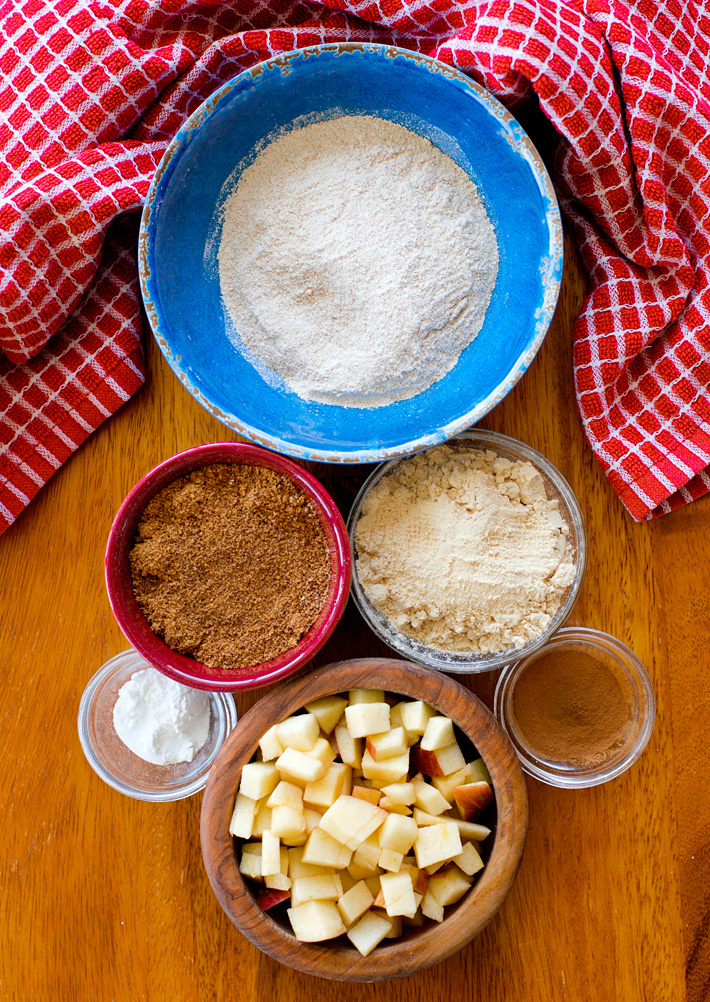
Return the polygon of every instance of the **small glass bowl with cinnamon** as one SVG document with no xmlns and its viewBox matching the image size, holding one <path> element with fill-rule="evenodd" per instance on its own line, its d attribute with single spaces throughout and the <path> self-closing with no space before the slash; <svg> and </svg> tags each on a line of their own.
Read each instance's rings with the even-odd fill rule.
<svg viewBox="0 0 710 1002">
<path fill-rule="evenodd" d="M 633 651 L 614 637 L 593 629 L 572 627 L 560 629 L 549 644 L 501 671 L 495 692 L 494 711 L 514 746 L 524 770 L 533 777 L 550 785 L 566 788 L 584 788 L 602 784 L 620 775 L 638 759 L 647 745 L 655 721 L 655 694 L 648 672 Z"/>
</svg>

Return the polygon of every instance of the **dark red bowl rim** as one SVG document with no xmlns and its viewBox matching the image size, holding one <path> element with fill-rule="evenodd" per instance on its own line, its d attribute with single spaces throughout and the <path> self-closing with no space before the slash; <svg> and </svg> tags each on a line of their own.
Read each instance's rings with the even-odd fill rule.
<svg viewBox="0 0 710 1002">
<path fill-rule="evenodd" d="M 148 472 L 128 494 L 118 510 L 109 533 L 105 559 L 106 586 L 112 610 L 121 629 L 132 646 L 150 663 L 163 673 L 184 685 L 212 691 L 236 691 L 270 685 L 292 674 L 311 659 L 329 638 L 343 613 L 349 596 L 351 579 L 351 549 L 345 523 L 331 496 L 316 478 L 296 463 L 278 454 L 254 445 L 236 442 L 219 442 L 193 447 L 170 457 Z M 219 462 L 264 466 L 289 477 L 311 500 L 317 513 L 328 543 L 331 561 L 331 578 L 328 596 L 320 615 L 307 634 L 296 646 L 278 657 L 243 671 L 212 669 L 190 657 L 175 652 L 153 632 L 134 595 L 128 559 L 139 519 L 149 501 L 170 482 L 196 469 Z"/>
</svg>

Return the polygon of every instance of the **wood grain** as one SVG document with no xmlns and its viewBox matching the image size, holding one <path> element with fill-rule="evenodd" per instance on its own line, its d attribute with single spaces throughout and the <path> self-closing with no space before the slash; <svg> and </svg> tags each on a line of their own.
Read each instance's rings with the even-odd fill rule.
<svg viewBox="0 0 710 1002">
<path fill-rule="evenodd" d="M 556 319 L 534 364 L 484 425 L 524 440 L 547 455 L 574 488 L 587 518 L 590 548 L 586 581 L 570 622 L 609 631 L 631 646 L 649 668 L 658 696 L 658 720 L 647 751 L 630 770 L 614 782 L 586 791 L 561 791 L 530 781 L 530 833 L 518 878 L 498 915 L 468 946 L 443 963 L 402 981 L 365 986 L 326 982 L 285 968 L 256 949 L 234 929 L 212 892 L 202 864 L 199 843 L 200 796 L 175 804 L 149 805 L 121 797 L 102 784 L 83 759 L 76 732 L 77 705 L 87 680 L 109 657 L 128 647 L 109 610 L 103 582 L 103 553 L 112 517 L 132 485 L 160 460 L 197 443 L 235 439 L 188 396 L 149 341 L 147 386 L 87 442 L 59 472 L 0 541 L 1 810 L 0 998 L 76 1002 L 204 1002 L 208 1000 L 295 1002 L 337 1002 L 484 999 L 493 1002 L 698 1002 L 710 996 L 709 878 L 710 752 L 708 748 L 710 617 L 706 595 L 710 545 L 710 498 L 649 524 L 636 524 L 625 513 L 585 445 L 574 398 L 571 361 L 572 329 L 585 287 L 571 242 Z M 389 656 L 351 607 L 315 661 L 320 665 L 348 657 Z M 322 467 L 315 470 L 346 511 L 366 471 Z M 496 675 L 467 679 L 467 686 L 490 705 Z M 240 714 L 260 698 L 259 691 L 237 697 Z"/>
<path fill-rule="evenodd" d="M 423 970 L 444 960 L 463 946 L 488 923 L 504 901 L 517 872 L 527 833 L 528 810 L 525 781 L 510 741 L 489 710 L 472 693 L 445 675 L 431 672 L 405 661 L 386 658 L 355 659 L 318 668 L 277 688 L 253 707 L 232 732 L 215 761 L 204 797 L 201 819 L 201 843 L 209 880 L 228 916 L 250 941 L 276 959 L 303 972 L 346 981 L 380 981 Z M 298 944 L 289 930 L 262 911 L 240 873 L 229 826 L 243 765 L 251 760 L 265 731 L 316 698 L 356 688 L 374 688 L 425 701 L 453 720 L 474 745 L 489 768 L 496 798 L 496 818 L 491 855 L 480 878 L 456 907 L 449 910 L 442 926 L 429 922 L 422 928 L 410 930 L 403 938 L 380 945 L 369 957 L 360 957 L 349 944 L 332 943 Z"/>
</svg>

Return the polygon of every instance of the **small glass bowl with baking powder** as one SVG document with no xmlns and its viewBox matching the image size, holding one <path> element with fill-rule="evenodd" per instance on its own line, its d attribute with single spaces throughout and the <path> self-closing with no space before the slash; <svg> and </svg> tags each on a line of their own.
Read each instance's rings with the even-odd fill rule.
<svg viewBox="0 0 710 1002">
<path fill-rule="evenodd" d="M 618 639 L 597 630 L 581 627 L 562 628 L 548 645 L 503 670 L 498 679 L 494 700 L 494 712 L 512 742 L 524 770 L 533 777 L 549 785 L 564 788 L 585 788 L 599 785 L 617 777 L 631 766 L 642 754 L 651 736 L 655 718 L 655 697 L 653 685 L 646 669 L 635 653 Z M 516 689 L 524 675 L 535 672 L 542 659 L 552 653 L 572 659 L 577 654 L 586 655 L 598 661 L 603 671 L 613 673 L 619 698 L 625 707 L 627 715 L 616 739 L 610 740 L 608 750 L 599 756 L 579 754 L 566 760 L 563 754 L 553 756 L 548 750 L 533 746 L 516 706 Z M 528 675 L 528 698 L 549 702 L 554 698 L 549 677 L 539 685 L 539 675 Z M 588 722 L 573 704 L 573 699 L 566 698 L 575 714 L 575 725 L 582 729 Z M 556 726 L 560 719 L 560 710 L 556 706 L 554 722 Z M 601 703 L 599 713 L 609 713 Z"/>
<path fill-rule="evenodd" d="M 210 723 L 206 742 L 191 761 L 167 765 L 156 765 L 148 762 L 132 752 L 118 736 L 114 727 L 113 712 L 121 687 L 136 673 L 152 666 L 132 648 L 113 657 L 93 676 L 82 695 L 78 715 L 78 731 L 83 751 L 89 763 L 102 780 L 120 793 L 143 801 L 164 802 L 186 798 L 204 789 L 210 769 L 224 741 L 238 721 L 234 698 L 228 693 L 206 692 L 210 705 Z"/>
<path fill-rule="evenodd" d="M 587 538 L 584 517 L 576 497 L 561 473 L 539 452 L 526 444 L 502 434 L 486 430 L 473 429 L 447 441 L 444 445 L 491 451 L 508 460 L 530 462 L 541 475 L 548 499 L 558 501 L 559 510 L 569 529 L 568 542 L 575 575 L 564 596 L 563 601 L 546 628 L 521 648 L 512 647 L 493 652 L 450 651 L 428 645 L 400 631 L 381 610 L 374 605 L 365 593 L 358 574 L 355 532 L 367 496 L 380 481 L 414 458 L 409 456 L 381 464 L 364 483 L 353 504 L 347 523 L 352 550 L 352 594 L 356 605 L 370 627 L 388 646 L 407 659 L 432 668 L 452 673 L 477 673 L 501 668 L 543 647 L 568 618 L 576 602 L 585 576 L 587 552 Z"/>
</svg>

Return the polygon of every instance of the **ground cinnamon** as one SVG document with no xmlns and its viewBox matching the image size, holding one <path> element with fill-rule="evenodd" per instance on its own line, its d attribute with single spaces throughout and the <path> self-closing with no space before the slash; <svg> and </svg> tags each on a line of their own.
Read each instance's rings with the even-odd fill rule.
<svg viewBox="0 0 710 1002">
<path fill-rule="evenodd" d="M 270 469 L 247 465 L 213 464 L 174 481 L 148 504 L 140 522 L 130 560 L 135 595 L 153 630 L 174 650 L 192 656 L 212 668 L 242 669 L 267 661 L 293 647 L 313 625 L 324 604 L 329 587 L 330 561 L 327 542 L 315 509 L 306 495 L 289 479 Z"/>
<path fill-rule="evenodd" d="M 617 665 L 600 653 L 598 657 L 581 648 L 553 647 L 543 651 L 525 667 L 516 682 L 512 698 L 512 712 L 521 742 L 539 759 L 578 768 L 599 766 L 610 760 L 627 739 L 632 723 L 633 694 L 630 683 Z"/>
</svg>

